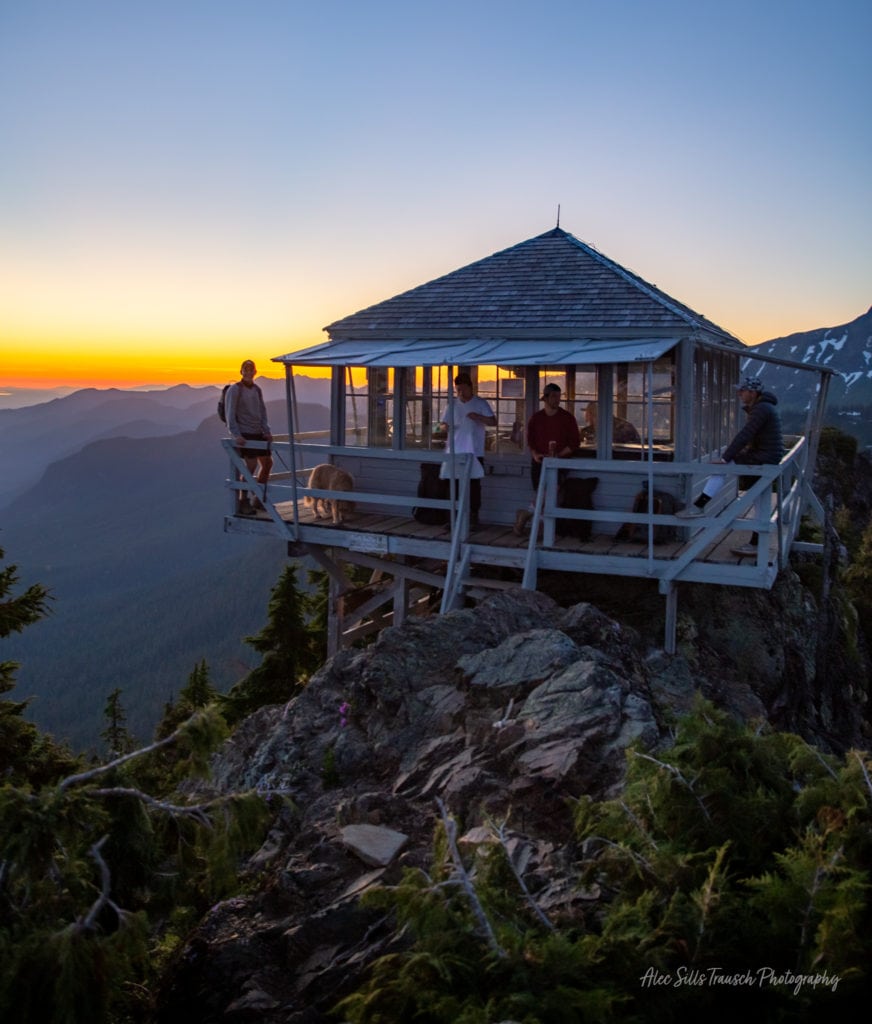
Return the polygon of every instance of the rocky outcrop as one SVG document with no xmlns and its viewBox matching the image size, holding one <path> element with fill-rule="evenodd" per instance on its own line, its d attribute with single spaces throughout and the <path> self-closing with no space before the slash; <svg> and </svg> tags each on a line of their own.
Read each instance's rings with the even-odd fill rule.
<svg viewBox="0 0 872 1024">
<path fill-rule="evenodd" d="M 215 906 L 182 950 L 163 990 L 158 1021 L 257 1021 L 266 1024 L 316 1024 L 370 962 L 402 941 L 382 912 L 361 907 L 360 896 L 375 884 L 396 882 L 405 867 L 428 868 L 440 805 L 455 818 L 463 850 L 494 841 L 493 822 L 503 825 L 502 838 L 540 906 L 554 918 L 574 919 L 590 896 L 573 884 L 571 802 L 582 794 L 600 798 L 618 791 L 629 745 L 651 750 L 666 741 L 677 716 L 701 693 L 747 720 L 772 721 L 834 748 L 862 741 L 864 690 L 859 691 L 853 718 L 837 720 L 824 695 L 814 693 L 815 639 L 807 626 L 815 605 L 794 574 L 785 572 L 771 593 L 691 588 L 682 592 L 681 654 L 670 658 L 649 639 L 584 601 L 565 607 L 543 593 L 506 590 L 475 607 L 385 630 L 371 647 L 342 652 L 322 668 L 301 694 L 285 707 L 264 708 L 241 724 L 214 763 L 213 784 L 221 791 L 255 788 L 271 801 L 276 816 L 267 841 L 247 866 L 250 894 Z"/>
</svg>

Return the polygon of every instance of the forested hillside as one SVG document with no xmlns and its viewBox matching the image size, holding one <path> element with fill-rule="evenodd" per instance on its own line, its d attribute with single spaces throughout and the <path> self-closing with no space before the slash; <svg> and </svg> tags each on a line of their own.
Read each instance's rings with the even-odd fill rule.
<svg viewBox="0 0 872 1024">
<path fill-rule="evenodd" d="M 224 535 L 221 520 L 227 506 L 227 464 L 219 442 L 226 429 L 213 414 L 193 431 L 162 438 L 115 438 L 94 443 L 49 467 L 41 481 L 3 511 L 0 541 L 28 577 L 40 580 L 52 592 L 51 615 L 8 643 L 9 656 L 21 662 L 18 685 L 19 696 L 34 698 L 27 713 L 41 727 L 80 750 L 97 743 L 106 696 L 120 686 L 132 733 L 147 740 L 167 701 L 179 692 L 195 663 L 205 657 L 216 686 L 224 691 L 258 660 L 242 639 L 263 626 L 270 590 L 287 560 L 284 543 Z M 323 429 L 329 415 L 323 406 L 301 405 L 303 429 Z M 280 424 L 285 405 L 271 402 L 270 415 Z"/>
</svg>

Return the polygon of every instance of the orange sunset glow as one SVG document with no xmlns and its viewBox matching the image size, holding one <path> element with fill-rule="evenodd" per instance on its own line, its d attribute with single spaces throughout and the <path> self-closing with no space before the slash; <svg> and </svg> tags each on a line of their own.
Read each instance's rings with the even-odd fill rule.
<svg viewBox="0 0 872 1024">
<path fill-rule="evenodd" d="M 532 237 L 559 226 L 751 345 L 792 333 L 848 323 L 870 307 L 872 146 L 866 125 L 872 66 L 864 49 L 872 27 L 872 6 L 855 0 L 777 5 L 735 0 L 726 16 L 719 5 L 584 4 L 568 0 L 499 6 L 479 3 L 310 5 L 280 2 L 192 5 L 157 0 L 145 5 L 98 3 L 86 18 L 75 4 L 12 4 L 0 35 L 0 118 L 4 150 L 0 196 L 0 388 L 217 384 L 233 377 L 246 356 L 268 377 L 282 374 L 271 358 L 325 341 L 324 325 Z"/>
</svg>

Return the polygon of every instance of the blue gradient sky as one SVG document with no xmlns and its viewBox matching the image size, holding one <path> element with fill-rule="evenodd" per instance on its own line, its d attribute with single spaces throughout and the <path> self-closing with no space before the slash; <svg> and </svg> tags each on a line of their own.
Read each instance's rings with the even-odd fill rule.
<svg viewBox="0 0 872 1024">
<path fill-rule="evenodd" d="M 229 0 L 0 0 L 0 384 L 223 382 L 249 353 L 270 374 L 269 357 L 324 340 L 325 323 L 551 228 L 561 205 L 561 226 L 749 342 L 854 319 L 872 304 L 872 60 L 872 5 L 867 0 L 718 2 L 587 0 L 392 2 Z"/>
</svg>

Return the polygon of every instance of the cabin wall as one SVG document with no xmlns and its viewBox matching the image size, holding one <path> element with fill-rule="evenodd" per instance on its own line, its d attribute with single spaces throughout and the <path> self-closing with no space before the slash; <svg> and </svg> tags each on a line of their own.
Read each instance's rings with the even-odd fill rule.
<svg viewBox="0 0 872 1024">
<path fill-rule="evenodd" d="M 360 512 L 383 512 L 390 515 L 410 515 L 415 503 L 419 478 L 419 463 L 415 461 L 392 459 L 387 451 L 383 458 L 357 456 L 347 449 L 332 460 L 352 474 L 358 491 L 396 496 L 405 495 L 409 497 L 408 509 L 389 505 L 368 504 L 359 508 Z M 482 523 L 512 525 L 517 511 L 530 505 L 535 497 L 531 484 L 530 461 L 526 456 L 485 456 L 485 476 L 482 480 L 482 503 L 480 517 Z M 593 508 L 615 512 L 630 512 L 641 485 L 639 473 L 622 474 L 618 471 L 601 474 L 585 467 L 585 459 L 566 460 L 571 475 L 585 478 L 598 477 L 598 485 L 593 494 Z M 657 489 L 671 492 L 680 502 L 679 480 L 668 476 L 657 479 Z M 594 521 L 593 532 L 612 536 L 621 525 L 618 521 Z"/>
</svg>

